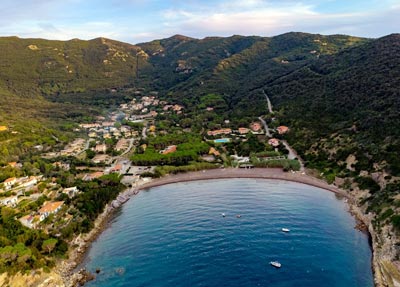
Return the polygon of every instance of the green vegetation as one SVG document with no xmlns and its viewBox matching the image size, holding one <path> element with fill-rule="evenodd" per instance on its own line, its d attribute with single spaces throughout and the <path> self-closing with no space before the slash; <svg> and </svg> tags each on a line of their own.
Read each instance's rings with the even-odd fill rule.
<svg viewBox="0 0 400 287">
<path fill-rule="evenodd" d="M 186 165 L 192 161 L 197 161 L 200 154 L 208 153 L 209 145 L 202 141 L 198 134 L 171 134 L 163 136 L 150 137 L 147 142 L 147 146 L 143 153 L 137 153 L 130 158 L 135 165 L 176 165 L 174 166 Z M 176 151 L 168 154 L 161 154 L 160 151 L 171 145 L 176 145 Z"/>
<path fill-rule="evenodd" d="M 20 222 L 14 219 L 15 211 L 7 207 L 1 207 L 0 228 L 0 272 L 5 272 L 14 273 L 21 271 L 40 268 L 46 266 L 52 266 L 54 263 L 53 258 L 48 255 L 59 256 L 64 254 L 67 249 L 66 241 L 54 239 L 51 234 L 47 234 L 41 230 L 31 230 L 21 225 Z"/>
</svg>

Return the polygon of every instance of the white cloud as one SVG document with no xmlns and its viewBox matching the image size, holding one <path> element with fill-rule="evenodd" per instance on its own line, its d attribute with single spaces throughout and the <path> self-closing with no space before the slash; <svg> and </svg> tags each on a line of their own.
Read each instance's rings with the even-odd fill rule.
<svg viewBox="0 0 400 287">
<path fill-rule="evenodd" d="M 174 22 L 169 21 L 166 16 L 166 30 L 174 29 L 181 34 L 195 37 L 216 36 L 226 36 L 236 34 L 269 36 L 291 31 L 296 31 L 326 34 L 336 34 L 340 33 L 358 36 L 364 36 L 375 37 L 394 32 L 395 26 L 400 27 L 400 22 L 399 17 L 395 14 L 400 15 L 400 8 L 394 7 L 385 11 L 357 13 L 319 13 L 314 10 L 313 6 L 299 3 L 296 4 L 291 1 L 291 5 L 285 5 L 278 7 L 272 7 L 268 3 L 262 6 L 263 1 L 254 0 L 252 4 L 242 9 L 236 9 L 241 5 L 239 1 L 231 2 L 231 9 L 222 9 L 215 11 L 199 11 L 193 13 L 169 10 L 167 15 L 174 15 Z M 258 6 L 255 8 L 251 5 Z"/>
</svg>

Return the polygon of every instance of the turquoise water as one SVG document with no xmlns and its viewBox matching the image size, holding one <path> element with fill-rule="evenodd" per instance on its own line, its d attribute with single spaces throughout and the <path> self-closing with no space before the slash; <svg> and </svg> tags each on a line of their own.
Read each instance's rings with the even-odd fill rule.
<svg viewBox="0 0 400 287">
<path fill-rule="evenodd" d="M 355 221 L 346 211 L 345 203 L 330 192 L 302 184 L 274 180 L 230 179 L 171 184 L 143 191 L 125 204 L 107 228 L 93 244 L 84 263 L 89 270 L 102 269 L 95 280 L 86 286 L 175 286 L 251 286 L 306 287 L 353 286 L 368 287 L 373 286 L 371 267 L 371 252 L 366 235 L 354 229 Z M 268 264 L 277 259 L 283 268 L 277 269 Z M 291 229 L 289 233 L 280 232 L 282 227 Z"/>
<path fill-rule="evenodd" d="M 230 139 L 228 138 L 223 138 L 219 139 L 215 139 L 214 142 L 217 143 L 225 143 L 230 142 Z"/>
</svg>

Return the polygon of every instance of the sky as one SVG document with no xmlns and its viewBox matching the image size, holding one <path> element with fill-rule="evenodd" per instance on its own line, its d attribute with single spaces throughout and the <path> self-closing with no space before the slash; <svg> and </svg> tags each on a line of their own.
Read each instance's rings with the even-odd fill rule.
<svg viewBox="0 0 400 287">
<path fill-rule="evenodd" d="M 343 34 L 375 38 L 400 31 L 400 0 L 246 0 L 109 0 L 0 0 L 0 36 L 18 36 L 24 38 L 39 38 L 65 40 L 76 38 L 88 40 L 98 37 L 104 37 L 134 44 L 169 37 L 176 34 L 197 38 L 203 38 L 207 36 L 254 35 L 263 36 L 272 36 L 292 31 L 325 34 Z"/>
</svg>

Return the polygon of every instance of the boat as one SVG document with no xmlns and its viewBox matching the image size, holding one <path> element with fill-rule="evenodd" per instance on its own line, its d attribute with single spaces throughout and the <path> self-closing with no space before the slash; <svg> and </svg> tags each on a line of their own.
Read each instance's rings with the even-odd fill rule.
<svg viewBox="0 0 400 287">
<path fill-rule="evenodd" d="M 241 218 L 241 215 L 239 214 L 235 216 L 238 218 Z"/>
<path fill-rule="evenodd" d="M 282 232 L 290 232 L 290 229 L 286 228 L 282 228 L 282 230 L 281 228 Z"/>
<path fill-rule="evenodd" d="M 281 268 L 281 263 L 280 263 L 277 261 L 271 261 L 270 264 L 271 265 L 277 268 Z"/>
<path fill-rule="evenodd" d="M 225 217 L 226 216 L 225 213 L 220 214 L 223 216 L 221 217 Z"/>
</svg>

